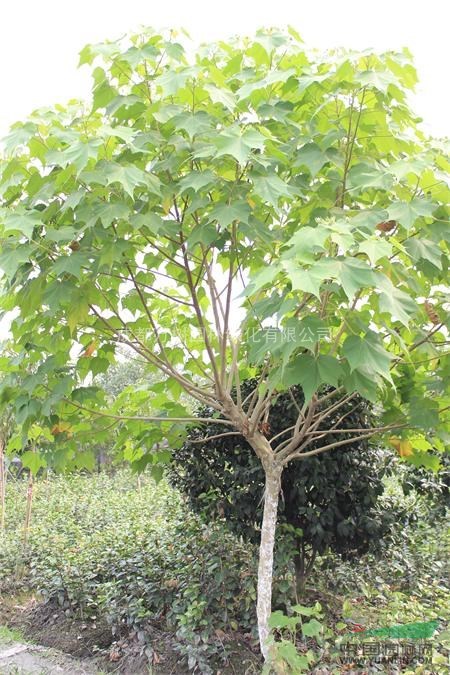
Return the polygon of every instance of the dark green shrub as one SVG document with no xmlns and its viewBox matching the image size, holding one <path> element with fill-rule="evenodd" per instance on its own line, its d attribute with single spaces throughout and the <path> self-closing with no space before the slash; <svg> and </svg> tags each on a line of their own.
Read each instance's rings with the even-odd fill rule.
<svg viewBox="0 0 450 675">
<path fill-rule="evenodd" d="M 368 550 L 370 544 L 378 542 L 390 529 L 394 515 L 377 508 L 377 501 L 384 489 L 382 481 L 383 467 L 381 452 L 363 440 L 289 465 L 283 473 L 279 512 L 280 532 L 283 536 L 281 548 L 294 545 L 294 559 L 298 586 L 302 586 L 306 575 L 310 570 L 316 556 L 330 549 L 346 557 L 361 555 Z M 187 440 L 180 449 L 174 451 L 169 477 L 172 483 L 187 495 L 193 508 L 207 519 L 224 518 L 232 530 L 252 542 L 258 543 L 262 509 L 264 475 L 259 461 L 246 441 L 241 436 L 228 436 L 208 441 L 208 437 L 222 433 L 221 425 L 209 424 L 191 427 Z M 297 405 L 302 405 L 303 397 L 300 388 L 293 388 L 296 404 L 288 392 L 279 394 L 271 407 L 267 435 L 269 439 L 295 423 L 298 413 Z M 372 414 L 367 402 L 359 398 L 353 400 L 325 421 L 329 429 L 342 416 L 341 428 L 370 428 Z M 255 380 L 243 383 L 243 399 L 254 389 Z M 199 410 L 199 416 L 211 417 L 214 410 L 204 407 Z M 319 441 L 310 445 L 308 449 L 321 446 Z M 327 443 L 334 439 L 327 435 Z M 204 437 L 206 442 L 197 442 Z"/>
</svg>

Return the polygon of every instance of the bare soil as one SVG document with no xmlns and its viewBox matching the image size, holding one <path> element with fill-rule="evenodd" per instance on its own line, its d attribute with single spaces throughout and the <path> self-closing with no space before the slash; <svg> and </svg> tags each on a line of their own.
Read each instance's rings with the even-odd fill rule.
<svg viewBox="0 0 450 675">
<path fill-rule="evenodd" d="M 150 672 L 154 675 L 189 675 L 189 671 L 180 661 L 180 656 L 173 648 L 171 634 L 160 630 L 155 627 L 150 628 L 150 644 L 143 645 L 134 634 L 125 634 L 114 639 L 108 624 L 101 620 L 84 620 L 67 616 L 63 610 L 54 604 L 38 602 L 33 595 L 17 596 L 0 596 L 0 624 L 19 631 L 24 640 L 5 643 L 0 642 L 0 675 L 25 675 L 32 674 L 47 675 L 59 673 L 63 675 L 96 675 L 113 672 L 117 675 L 146 675 Z M 215 671 L 215 675 L 256 675 L 261 669 L 260 660 L 244 643 L 235 642 L 229 663 Z M 228 640 L 224 633 L 223 639 Z"/>
</svg>

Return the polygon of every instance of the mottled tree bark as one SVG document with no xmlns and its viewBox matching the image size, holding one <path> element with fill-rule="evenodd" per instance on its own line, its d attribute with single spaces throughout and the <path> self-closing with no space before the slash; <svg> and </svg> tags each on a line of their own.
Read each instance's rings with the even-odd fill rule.
<svg viewBox="0 0 450 675">
<path fill-rule="evenodd" d="M 267 641 L 270 633 L 269 620 L 272 609 L 272 586 L 274 549 L 281 474 L 281 468 L 273 464 L 266 467 L 266 476 L 264 500 L 264 508 L 262 524 L 257 587 L 257 613 L 258 629 L 261 651 L 265 660 L 268 661 L 269 651 Z"/>
</svg>

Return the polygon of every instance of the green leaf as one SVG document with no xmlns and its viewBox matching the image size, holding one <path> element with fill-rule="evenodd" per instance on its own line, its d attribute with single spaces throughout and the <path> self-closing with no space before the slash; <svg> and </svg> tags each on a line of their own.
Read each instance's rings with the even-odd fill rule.
<svg viewBox="0 0 450 675">
<path fill-rule="evenodd" d="M 196 192 L 207 186 L 212 184 L 217 181 L 217 177 L 212 172 L 207 170 L 202 172 L 198 171 L 193 171 L 188 174 L 181 179 L 179 183 L 180 194 L 182 194 L 186 191 L 190 189 L 194 190 Z"/>
<path fill-rule="evenodd" d="M 298 167 L 305 166 L 308 168 L 312 176 L 315 177 L 325 163 L 329 161 L 327 156 L 316 143 L 309 143 L 300 148 L 297 155 L 294 166 Z"/>
<path fill-rule="evenodd" d="M 410 202 L 400 201 L 393 202 L 388 208 L 389 218 L 397 221 L 407 229 L 410 229 L 418 218 L 424 216 L 430 216 L 435 209 L 435 205 L 427 199 L 413 198 Z"/>
<path fill-rule="evenodd" d="M 62 166 L 67 166 L 68 164 L 72 164 L 76 167 L 78 175 L 85 167 L 90 158 L 97 158 L 98 148 L 102 143 L 102 139 L 93 139 L 87 142 L 79 141 L 72 144 L 66 149 L 59 154 L 60 159 L 59 162 Z"/>
<path fill-rule="evenodd" d="M 349 300 L 352 301 L 356 293 L 361 289 L 376 285 L 376 278 L 372 270 L 365 261 L 355 258 L 350 258 L 343 259 L 341 266 L 339 277 L 343 288 Z"/>
<path fill-rule="evenodd" d="M 213 103 L 220 103 L 226 107 L 229 111 L 233 111 L 236 106 L 236 98 L 234 94 L 229 90 L 221 89 L 212 84 L 204 85 L 204 88 L 208 93 Z"/>
<path fill-rule="evenodd" d="M 43 298 L 44 303 L 50 307 L 50 316 L 55 314 L 58 309 L 67 303 L 67 299 L 70 295 L 72 288 L 71 284 L 67 281 L 54 280 L 49 283 L 46 286 Z"/>
<path fill-rule="evenodd" d="M 295 190 L 282 180 L 275 174 L 266 176 L 253 178 L 254 192 L 265 201 L 275 207 L 277 207 L 281 198 L 295 195 Z"/>
<path fill-rule="evenodd" d="M 289 353 L 295 348 L 302 347 L 312 350 L 319 341 L 326 339 L 329 335 L 329 329 L 321 318 L 315 315 L 311 315 L 299 320 L 296 316 L 289 319 L 283 327 L 287 341 L 292 347 Z"/>
<path fill-rule="evenodd" d="M 272 283 L 280 271 L 280 267 L 277 265 L 271 265 L 258 270 L 256 274 L 252 275 L 242 294 L 243 295 L 247 296 L 252 294 L 264 287 L 266 285 Z"/>
<path fill-rule="evenodd" d="M 287 259 L 294 257 L 301 262 L 310 263 L 314 262 L 317 253 L 325 250 L 325 242 L 331 232 L 326 228 L 318 225 L 314 227 L 307 226 L 303 227 L 299 227 L 294 235 L 286 244 L 291 246 L 288 253 L 283 256 Z"/>
<path fill-rule="evenodd" d="M 313 616 L 317 614 L 319 610 L 316 606 L 310 607 L 299 605 L 297 604 L 292 607 L 292 610 L 299 614 L 303 616 Z"/>
<path fill-rule="evenodd" d="M 0 211 L 0 218 L 3 225 L 3 230 L 5 234 L 12 233 L 18 233 L 23 235 L 30 239 L 31 239 L 35 227 L 42 226 L 42 220 L 41 222 L 40 212 L 26 212 L 19 209 L 13 213 L 3 212 L 3 215 Z"/>
<path fill-rule="evenodd" d="M 114 183 L 119 183 L 130 197 L 133 198 L 136 185 L 147 186 L 153 194 L 160 195 L 160 183 L 156 176 L 153 176 L 132 165 L 123 165 L 116 163 L 106 163 L 103 169 L 103 173 L 105 177 L 107 186 Z"/>
<path fill-rule="evenodd" d="M 349 363 L 351 371 L 358 369 L 363 370 L 366 374 L 370 372 L 381 375 L 390 381 L 391 379 L 389 371 L 390 367 L 390 362 L 394 358 L 383 346 L 382 340 L 373 332 L 368 332 L 363 338 L 355 335 L 348 336 L 345 341 L 342 348 L 342 353 L 347 359 Z"/>
<path fill-rule="evenodd" d="M 422 159 L 414 159 L 409 161 L 401 160 L 390 164 L 389 168 L 390 172 L 394 174 L 398 180 L 403 180 L 408 174 L 412 174 L 416 176 L 420 176 L 427 168 L 427 163 Z"/>
<path fill-rule="evenodd" d="M 320 83 L 324 81 L 327 77 L 326 73 L 323 75 L 315 74 L 311 75 L 303 75 L 297 79 L 297 90 L 299 94 L 304 91 L 313 84 Z"/>
<path fill-rule="evenodd" d="M 388 219 L 388 214 L 386 210 L 382 209 L 366 209 L 358 212 L 352 217 L 350 222 L 353 227 L 364 230 L 366 232 L 372 234 L 377 224 Z"/>
<path fill-rule="evenodd" d="M 96 204 L 89 205 L 88 211 L 89 217 L 85 226 L 89 228 L 95 225 L 98 220 L 100 220 L 104 228 L 110 227 L 113 222 L 127 218 L 130 213 L 130 208 L 126 203 L 117 201 L 111 202 L 103 202 L 103 201 Z"/>
<path fill-rule="evenodd" d="M 436 473 L 442 468 L 439 457 L 434 454 L 421 452 L 417 452 L 407 456 L 405 459 L 405 461 L 419 468 L 422 467 L 429 471 Z"/>
<path fill-rule="evenodd" d="M 46 467 L 46 462 L 44 457 L 38 452 L 30 450 L 28 450 L 22 453 L 20 458 L 23 466 L 31 471 L 32 474 L 36 475 L 40 469 Z"/>
<path fill-rule="evenodd" d="M 338 250 L 342 253 L 346 253 L 354 246 L 355 242 L 354 234 L 352 232 L 350 223 L 346 220 L 338 220 L 328 225 L 331 232 L 331 241 L 338 245 Z"/>
<path fill-rule="evenodd" d="M 140 230 L 142 227 L 154 234 L 165 231 L 167 228 L 167 222 L 162 217 L 157 214 L 149 212 L 145 214 L 134 214 L 129 218 L 129 222 L 133 229 L 134 230 Z"/>
<path fill-rule="evenodd" d="M 115 137 L 119 138 L 127 143 L 132 143 L 132 142 L 136 135 L 136 130 L 125 126 L 119 125 L 113 126 L 106 124 L 101 127 L 100 131 L 101 135 L 107 138 L 110 137 Z"/>
<path fill-rule="evenodd" d="M 2 139 L 2 144 L 7 155 L 18 149 L 21 146 L 27 145 L 36 132 L 37 127 L 34 123 L 30 122 L 23 123 L 19 122 L 14 125 L 8 135 Z"/>
<path fill-rule="evenodd" d="M 188 245 L 192 246 L 196 244 L 201 243 L 206 246 L 208 246 L 219 239 L 222 235 L 218 233 L 216 226 L 212 223 L 200 223 L 194 227 L 192 231 L 187 240 Z"/>
<path fill-rule="evenodd" d="M 79 231 L 72 227 L 62 227 L 58 229 L 50 229 L 47 225 L 46 238 L 57 243 L 71 241 L 76 238 L 77 234 L 79 234 Z"/>
<path fill-rule="evenodd" d="M 88 471 L 93 471 L 96 465 L 95 455 L 92 450 L 85 450 L 76 454 L 75 459 L 75 464 L 78 469 L 85 469 Z"/>
<path fill-rule="evenodd" d="M 312 355 L 306 354 L 297 357 L 286 367 L 283 379 L 285 385 L 289 387 L 300 384 L 303 390 L 305 397 L 305 401 L 309 401 L 320 386 L 321 382 L 316 360 Z"/>
<path fill-rule="evenodd" d="M 28 244 L 24 244 L 19 248 L 11 250 L 9 249 L 4 250 L 0 255 L 0 270 L 2 270 L 9 279 L 12 279 L 21 265 L 29 260 L 32 256 L 35 250 L 34 247 Z"/>
<path fill-rule="evenodd" d="M 37 399 L 31 398 L 27 395 L 21 395 L 14 400 L 15 409 L 15 416 L 17 424 L 21 425 L 31 420 L 36 418 L 40 410 L 40 403 Z"/>
<path fill-rule="evenodd" d="M 439 405 L 437 401 L 423 397 L 413 397 L 409 404 L 409 416 L 412 423 L 415 426 L 425 430 L 429 430 L 435 428 L 439 423 Z"/>
<path fill-rule="evenodd" d="M 384 274 L 380 274 L 377 278 L 379 287 L 381 291 L 379 297 L 379 308 L 382 313 L 389 313 L 394 321 L 398 321 L 407 327 L 410 324 L 412 315 L 418 311 L 418 307 L 416 303 L 407 293 L 396 287 L 392 283 Z"/>
<path fill-rule="evenodd" d="M 255 129 L 249 128 L 242 130 L 237 126 L 223 130 L 219 136 L 214 139 L 214 144 L 217 148 L 216 157 L 220 157 L 226 155 L 230 155 L 236 159 L 240 164 L 245 164 L 250 158 L 254 150 L 258 150 L 263 151 L 265 146 L 265 137 Z"/>
<path fill-rule="evenodd" d="M 191 140 L 197 135 L 210 130 L 212 126 L 212 121 L 210 116 L 203 111 L 196 113 L 183 113 L 176 116 L 172 121 L 174 124 L 176 129 L 180 129 L 187 132 Z"/>
<path fill-rule="evenodd" d="M 23 287 L 20 294 L 17 296 L 18 304 L 22 311 L 22 315 L 26 316 L 34 313 L 35 307 L 41 304 L 43 296 L 43 291 L 45 287 L 45 281 L 43 277 L 35 277 L 28 281 Z"/>
<path fill-rule="evenodd" d="M 185 87 L 187 82 L 191 77 L 195 76 L 197 72 L 197 68 L 193 67 L 188 67 L 178 71 L 169 69 L 154 80 L 154 84 L 162 89 L 163 96 L 170 96 L 176 94 L 181 89 Z"/>
<path fill-rule="evenodd" d="M 336 358 L 329 355 L 319 355 L 316 360 L 318 372 L 321 383 L 330 384 L 337 387 L 343 375 L 341 364 L 339 362 Z"/>
<path fill-rule="evenodd" d="M 83 266 L 87 266 L 89 264 L 89 260 L 87 256 L 80 252 L 74 252 L 70 255 L 66 256 L 61 256 L 52 266 L 53 273 L 57 275 L 70 274 L 80 279 L 82 274 L 81 270 Z"/>
<path fill-rule="evenodd" d="M 398 80 L 393 74 L 385 70 L 381 71 L 371 70 L 368 70 L 357 73 L 356 79 L 365 87 L 372 87 L 379 90 L 383 93 L 387 92 L 388 88 L 391 84 L 398 85 Z"/>
<path fill-rule="evenodd" d="M 239 101 L 241 101 L 247 98 L 255 91 L 257 91 L 278 83 L 284 83 L 295 73 L 295 69 L 290 68 L 285 70 L 280 69 L 271 71 L 265 77 L 255 81 L 245 83 L 237 90 L 236 95 Z"/>
<path fill-rule="evenodd" d="M 305 397 L 305 401 L 309 401 L 322 383 L 329 383 L 336 386 L 342 374 L 341 367 L 336 358 L 327 355 L 325 356 L 320 355 L 316 358 L 309 354 L 303 354 L 298 356 L 286 367 L 283 379 L 286 386 L 291 386 L 300 384 L 304 392 Z"/>
<path fill-rule="evenodd" d="M 270 615 L 268 624 L 270 628 L 277 628 L 294 627 L 299 623 L 299 619 L 296 617 L 289 617 L 284 614 L 281 610 L 276 610 Z"/>
<path fill-rule="evenodd" d="M 73 380 L 70 376 L 66 376 L 59 380 L 52 388 L 51 394 L 44 402 L 42 406 L 42 414 L 45 416 L 49 416 L 53 409 L 53 407 L 67 395 L 73 386 Z"/>
<path fill-rule="evenodd" d="M 85 190 L 76 190 L 67 196 L 61 210 L 63 212 L 69 209 L 75 209 L 85 196 L 86 194 Z"/>
<path fill-rule="evenodd" d="M 323 625 L 315 619 L 314 619 L 302 625 L 302 632 L 305 637 L 316 637 L 322 634 L 323 630 Z"/>
<path fill-rule="evenodd" d="M 112 87 L 108 79 L 104 70 L 100 68 L 96 68 L 93 72 L 93 75 L 95 83 L 93 90 L 93 112 L 101 108 L 105 108 L 117 95 L 116 89 Z"/>
<path fill-rule="evenodd" d="M 347 391 L 351 393 L 355 391 L 359 393 L 364 398 L 374 403 L 376 402 L 377 396 L 378 382 L 376 378 L 369 376 L 358 370 L 355 370 L 344 378 L 344 385 Z"/>
<path fill-rule="evenodd" d="M 129 241 L 121 240 L 116 239 L 105 244 L 102 248 L 100 257 L 98 258 L 99 262 L 99 268 L 101 268 L 105 265 L 110 269 L 115 261 L 123 261 L 123 254 L 126 252 L 132 251 L 132 246 Z"/>
<path fill-rule="evenodd" d="M 374 238 L 369 239 L 359 244 L 359 250 L 367 255 L 373 266 L 382 258 L 392 256 L 392 245 L 385 239 L 380 237 Z"/>
<path fill-rule="evenodd" d="M 348 173 L 348 180 L 349 186 L 353 189 L 365 190 L 371 188 L 377 188 L 387 190 L 391 187 L 393 180 L 391 175 L 382 167 L 376 167 L 362 162 L 353 166 Z"/>
<path fill-rule="evenodd" d="M 437 244 L 430 240 L 417 238 L 418 237 L 410 237 L 405 243 L 405 248 L 411 256 L 414 261 L 425 260 L 431 263 L 440 270 L 442 270 L 442 257 L 443 253 Z"/>
<path fill-rule="evenodd" d="M 323 259 L 312 265 L 308 270 L 301 267 L 293 260 L 284 260 L 282 264 L 288 275 L 291 281 L 293 290 L 301 290 L 305 292 L 310 293 L 320 298 L 320 289 L 322 284 L 325 280 L 335 276 L 339 269 L 339 264 L 335 261 L 331 259 Z"/>
<path fill-rule="evenodd" d="M 301 655 L 299 654 L 295 645 L 293 642 L 284 639 L 277 643 L 277 654 L 290 666 L 290 672 L 300 673 L 305 669 L 309 669 L 309 661 L 307 656 Z"/>
<path fill-rule="evenodd" d="M 69 307 L 67 311 L 67 323 L 70 329 L 71 334 L 73 334 L 77 326 L 83 324 L 86 320 L 89 314 L 89 304 L 85 294 L 77 289 L 76 293 L 72 294 Z"/>
<path fill-rule="evenodd" d="M 247 202 L 237 202 L 237 201 L 228 205 L 226 204 L 215 207 L 210 213 L 209 216 L 210 222 L 216 220 L 222 229 L 224 229 L 234 222 L 248 223 L 248 221 L 251 211 Z"/>
</svg>

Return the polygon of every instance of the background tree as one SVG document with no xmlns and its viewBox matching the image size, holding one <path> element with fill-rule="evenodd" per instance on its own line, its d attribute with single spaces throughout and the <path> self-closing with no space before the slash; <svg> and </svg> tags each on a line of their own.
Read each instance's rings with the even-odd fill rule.
<svg viewBox="0 0 450 675">
<path fill-rule="evenodd" d="M 431 511 L 433 520 L 437 518 L 445 518 L 448 514 L 450 507 L 450 455 L 447 453 L 440 457 L 436 454 L 434 459 L 442 464 L 439 473 L 423 467 L 417 468 L 410 464 L 400 467 L 403 469 L 399 472 L 397 468 L 404 494 L 407 495 L 414 491 L 424 499 L 425 499 Z"/>
<path fill-rule="evenodd" d="M 179 401 L 181 391 L 216 411 L 223 433 L 244 436 L 264 467 L 265 489 L 258 576 L 257 618 L 262 652 L 267 659 L 274 545 L 281 476 L 287 464 L 382 433 L 394 439 L 400 453 L 427 460 L 430 447 L 443 452 L 448 406 L 448 362 L 444 360 L 448 312 L 443 302 L 447 279 L 449 167 L 444 144 L 426 139 L 407 104 L 407 92 L 417 80 L 407 52 L 379 54 L 339 51 L 323 54 L 307 50 L 295 31 L 262 30 L 253 38 L 202 46 L 189 58 L 174 32 L 162 35 L 150 30 L 128 39 L 85 47 L 80 62 L 93 66 L 93 96 L 90 105 L 77 102 L 37 111 L 26 122 L 15 125 L 6 141 L 0 179 L 2 253 L 0 259 L 8 292 L 1 299 L 3 309 L 15 311 L 11 329 L 16 356 L 8 367 L 27 373 L 13 402 L 24 442 L 36 423 L 56 440 L 42 462 L 79 453 L 78 437 L 104 439 L 117 425 L 119 441 L 155 467 L 168 456 L 154 447 L 164 436 L 171 442 L 194 418 Z M 138 354 L 163 381 L 119 395 L 111 405 L 97 387 L 79 386 L 114 364 L 116 348 L 124 345 Z M 295 423 L 276 439 L 261 431 L 274 393 L 300 384 L 305 396 Z M 359 394 L 384 409 L 378 427 L 342 429 L 340 420 L 325 431 L 322 424 Z M 259 373 L 258 384 L 248 400 L 241 398 L 240 382 Z M 335 387 L 330 394 L 321 394 L 323 384 Z M 141 414 L 151 404 L 154 414 Z"/>
<path fill-rule="evenodd" d="M 98 374 L 92 382 L 104 391 L 109 401 L 114 401 L 127 387 L 131 387 L 134 391 L 156 381 L 155 375 L 147 372 L 146 362 L 135 356 L 134 352 L 124 351 L 120 356 L 121 360 L 119 360 L 108 368 L 107 372 Z M 116 448 L 117 440 L 117 434 L 115 430 L 100 444 L 96 443 L 95 450 L 97 465 L 99 471 L 113 460 L 120 461 L 121 457 Z M 138 453 L 142 455 L 142 450 L 136 453 L 132 444 L 125 447 L 121 443 L 122 453 L 128 461 L 131 456 L 136 462 Z"/>
<path fill-rule="evenodd" d="M 288 527 L 283 528 L 284 545 L 291 550 L 296 574 L 297 595 L 302 595 L 306 576 L 310 573 L 316 557 L 331 549 L 346 558 L 363 554 L 371 546 L 373 551 L 390 531 L 397 514 L 384 508 L 377 508 L 378 498 L 384 491 L 383 477 L 386 458 L 365 439 L 348 445 L 340 452 L 323 453 L 287 466 L 281 477 L 281 497 L 277 520 Z M 229 436 L 207 440 L 222 433 L 219 425 L 211 423 L 190 427 L 187 438 L 181 447 L 174 451 L 169 472 L 170 481 L 186 494 L 193 509 L 202 514 L 208 523 L 215 518 L 224 519 L 234 532 L 255 543 L 259 543 L 264 489 L 264 471 L 253 450 L 243 437 Z M 293 397 L 302 405 L 305 399 L 297 385 L 288 393 L 280 393 L 272 402 L 266 423 L 266 434 L 274 437 L 283 433 L 286 427 L 295 424 L 298 413 Z M 367 402 L 359 398 L 342 407 L 347 416 L 342 423 L 343 428 L 361 427 L 369 431 L 373 416 Z M 247 380 L 241 384 L 243 397 L 250 395 L 257 384 L 257 380 Z M 198 414 L 202 417 L 212 416 L 215 410 L 203 407 Z M 337 413 L 326 421 L 325 430 L 337 421 Z M 320 442 L 311 444 L 311 448 L 320 447 Z"/>
<path fill-rule="evenodd" d="M 94 383 L 98 386 L 114 399 L 127 387 L 131 385 L 137 387 L 146 383 L 145 362 L 144 364 L 132 356 L 127 356 L 123 360 L 118 361 L 109 368 L 106 373 L 101 373 L 95 378 Z"/>
</svg>

